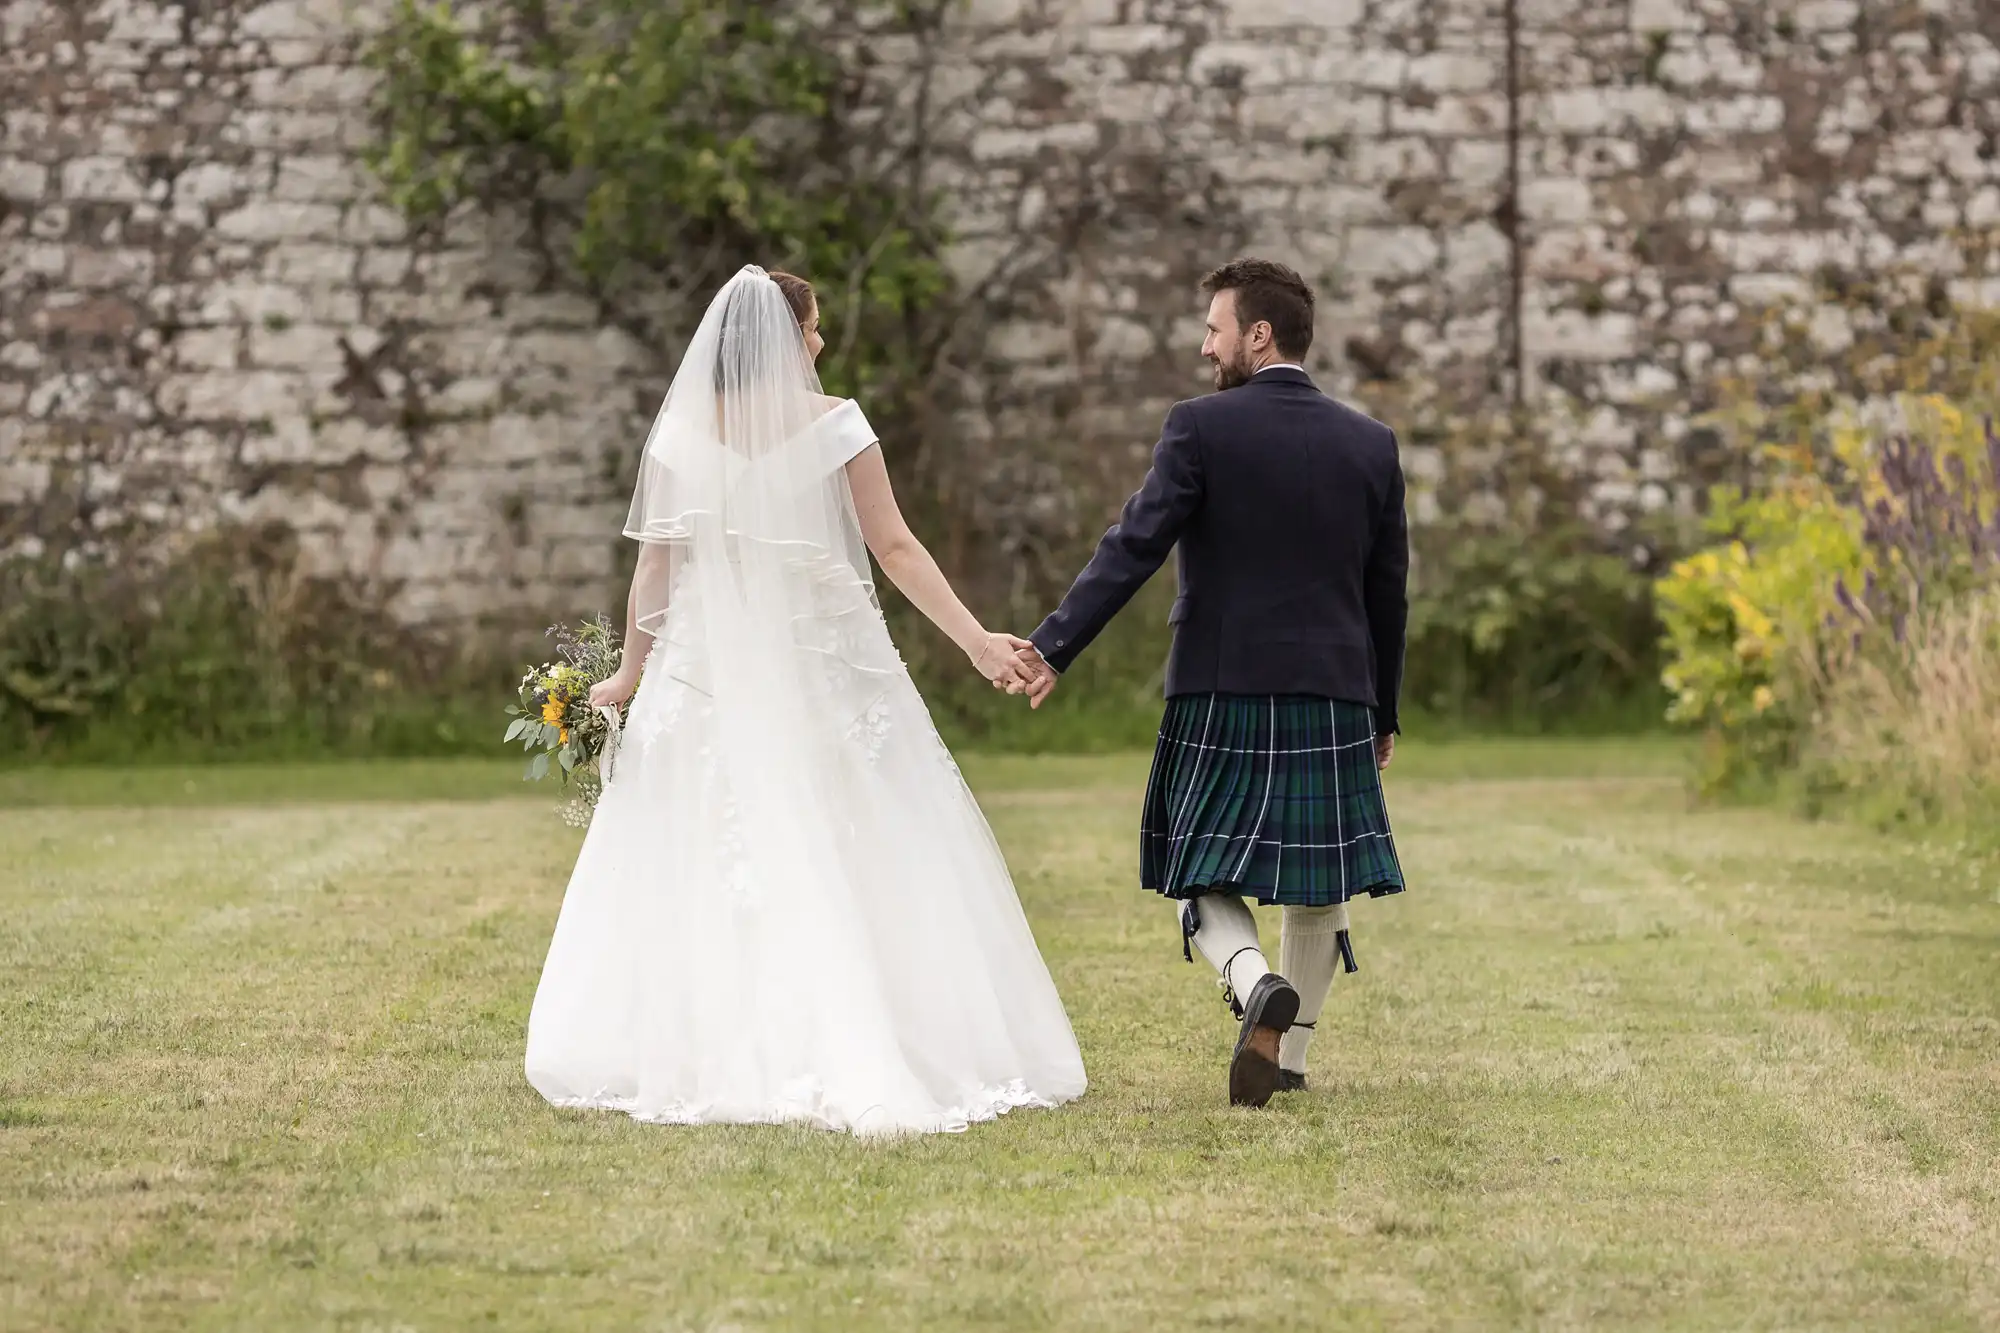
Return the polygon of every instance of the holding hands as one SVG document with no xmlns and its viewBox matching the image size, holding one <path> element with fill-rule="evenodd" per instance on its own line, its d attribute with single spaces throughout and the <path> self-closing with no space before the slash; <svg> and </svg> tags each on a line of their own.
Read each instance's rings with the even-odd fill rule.
<svg viewBox="0 0 2000 1333">
<path fill-rule="evenodd" d="M 1011 695 L 1030 693 L 1039 678 L 1039 672 L 1045 669 L 1032 643 L 1006 633 L 986 633 L 981 641 L 967 653 L 975 667 L 995 688 Z"/>
<path fill-rule="evenodd" d="M 987 634 L 984 645 L 974 656 L 975 666 L 997 689 L 1011 695 L 1027 695 L 1032 707 L 1038 708 L 1053 690 L 1058 678 L 1056 673 L 1042 658 L 1032 642 L 1007 634 Z"/>
</svg>

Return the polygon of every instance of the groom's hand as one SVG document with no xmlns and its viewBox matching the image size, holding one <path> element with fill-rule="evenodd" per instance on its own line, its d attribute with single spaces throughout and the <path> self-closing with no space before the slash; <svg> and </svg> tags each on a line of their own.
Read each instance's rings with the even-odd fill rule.
<svg viewBox="0 0 2000 1333">
<path fill-rule="evenodd" d="M 1040 656 L 1039 652 L 1031 650 L 1023 655 L 1028 664 L 1037 674 L 1037 678 L 1029 687 L 1027 692 L 1031 708 L 1038 709 L 1054 690 L 1060 679 L 1059 674 Z"/>
<path fill-rule="evenodd" d="M 1010 694 L 1026 694 L 1032 707 L 1038 708 L 1052 691 L 1058 678 L 1057 673 L 1045 661 L 1030 642 L 1015 639 L 1017 673 L 1011 678 L 993 679 L 995 689 Z"/>
<path fill-rule="evenodd" d="M 1395 736 L 1392 732 L 1377 736 L 1375 743 L 1375 748 L 1378 770 L 1386 770 L 1392 760 L 1395 744 Z"/>
<path fill-rule="evenodd" d="M 1029 641 L 1005 633 L 989 633 L 974 661 L 975 666 L 997 690 L 1010 694 L 1027 694 L 1036 682 L 1040 658 Z"/>
</svg>

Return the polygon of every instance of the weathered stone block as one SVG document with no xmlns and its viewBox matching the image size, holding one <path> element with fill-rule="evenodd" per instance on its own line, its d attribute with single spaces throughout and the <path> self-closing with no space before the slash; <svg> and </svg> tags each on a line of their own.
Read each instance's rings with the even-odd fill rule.
<svg viewBox="0 0 2000 1333">
<path fill-rule="evenodd" d="M 338 286 L 352 282 L 357 264 L 357 252 L 353 248 L 335 245 L 301 243 L 273 247 L 266 253 L 260 270 L 262 275 L 274 282 L 300 288 Z"/>
<path fill-rule="evenodd" d="M 1791 11 L 1791 18 L 1796 30 L 1803 33 L 1851 31 L 1861 10 L 1857 0 L 1802 0 Z"/>
<path fill-rule="evenodd" d="M 364 287 L 397 286 L 406 279 L 412 267 L 413 255 L 410 250 L 394 247 L 361 250 L 358 257 L 357 280 Z"/>
<path fill-rule="evenodd" d="M 1434 52 L 1416 57 L 1410 63 L 1407 75 L 1410 86 L 1437 93 L 1461 93 L 1484 92 L 1499 86 L 1504 75 L 1504 52 L 1480 53 L 1447 50 Z"/>
<path fill-rule="evenodd" d="M 259 69 L 252 72 L 249 81 L 249 101 L 252 106 L 294 110 L 335 110 L 363 107 L 379 79 L 372 71 L 358 66 L 323 65 L 288 69 Z"/>
<path fill-rule="evenodd" d="M 333 205 L 256 201 L 222 214 L 216 221 L 216 233 L 225 238 L 250 241 L 332 240 L 340 235 L 341 211 Z"/>
<path fill-rule="evenodd" d="M 85 157 L 64 164 L 61 173 L 61 192 L 66 199 L 77 201 L 110 202 L 136 202 L 144 197 L 144 187 L 126 160 L 110 157 Z"/>
<path fill-rule="evenodd" d="M 241 167 L 215 162 L 197 162 L 174 178 L 174 195 L 176 199 L 197 203 L 209 203 L 236 198 L 251 188 L 250 174 Z"/>
<path fill-rule="evenodd" d="M 1232 26 L 1242 31 L 1251 32 L 1270 29 L 1349 29 L 1360 22 L 1364 12 L 1364 0 L 1252 0 L 1248 4 L 1240 1 L 1233 7 Z"/>
<path fill-rule="evenodd" d="M 1390 104 L 1390 132 L 1401 134 L 1426 134 L 1448 136 L 1497 134 L 1503 131 L 1508 118 L 1504 98 L 1491 94 L 1443 96 L 1426 105 L 1392 100 Z"/>
<path fill-rule="evenodd" d="M 1239 40 L 1217 40 L 1204 45 L 1194 54 L 1189 67 L 1190 76 L 1199 84 L 1221 85 L 1248 90 L 1280 89 L 1288 85 L 1285 54 L 1264 43 Z"/>
<path fill-rule="evenodd" d="M 0 281 L 11 285 L 24 282 L 30 278 L 59 279 L 66 273 L 70 262 L 70 251 L 62 245 L 40 243 L 12 247 L 12 253 L 0 260 Z"/>
<path fill-rule="evenodd" d="M 1631 0 L 1628 25 L 1631 31 L 1638 33 L 1696 31 L 1702 26 L 1701 16 L 1697 12 L 1694 0 Z"/>
<path fill-rule="evenodd" d="M 1108 54 L 1138 54 L 1168 49 L 1179 45 L 1182 39 L 1177 29 L 1160 24 L 1135 23 L 1098 26 L 1088 29 L 1084 38 L 1085 50 Z"/>
<path fill-rule="evenodd" d="M 130 288 L 150 283 L 155 271 L 155 256 L 152 251 L 131 249 L 85 249 L 75 254 L 70 261 L 67 277 L 70 284 L 81 289 Z"/>
<path fill-rule="evenodd" d="M 281 162 L 273 195 L 280 200 L 339 202 L 356 198 L 368 193 L 369 187 L 359 164 L 345 158 L 318 156 L 314 157 L 289 157 Z"/>
<path fill-rule="evenodd" d="M 1347 176 L 1355 185 L 1377 189 L 1393 182 L 1437 180 L 1443 173 L 1443 160 L 1438 150 L 1429 139 L 1417 135 L 1366 140 L 1350 151 Z M 1505 148 L 1503 143 L 1499 148 L 1504 158 Z"/>
<path fill-rule="evenodd" d="M 1573 180 L 1531 180 L 1524 183 L 1521 193 L 1521 210 L 1524 217 L 1534 222 L 1553 223 L 1577 223 L 1591 217 L 1595 204 L 1593 193 L 1587 181 Z"/>
<path fill-rule="evenodd" d="M 1350 233 L 1346 250 L 1346 267 L 1358 277 L 1365 279 L 1409 280 L 1430 272 L 1440 259 L 1440 248 L 1437 238 L 1424 227 L 1358 227 Z"/>
<path fill-rule="evenodd" d="M 40 200 L 46 193 L 49 176 L 47 168 L 37 163 L 18 159 L 0 160 L 0 199 L 23 203 L 32 203 Z"/>
<path fill-rule="evenodd" d="M 1509 269 L 1511 246 L 1505 234 L 1489 223 L 1479 223 L 1449 233 L 1444 237 L 1445 281 L 1452 290 L 1462 292 L 1476 289 L 1506 275 Z"/>
<path fill-rule="evenodd" d="M 91 52 L 92 61 L 102 60 L 115 48 L 171 47 L 181 41 L 181 28 L 178 7 L 164 8 L 151 4 L 130 0 L 125 5 L 105 7 L 111 20 L 100 45 L 94 45 Z"/>
<path fill-rule="evenodd" d="M 235 279 L 217 283 L 201 291 L 192 318 L 194 323 L 224 325 L 265 324 L 279 321 L 296 322 L 306 317 L 306 302 L 300 293 L 288 287 L 249 279 Z"/>
<path fill-rule="evenodd" d="M 235 115 L 218 130 L 218 137 L 224 142 L 256 149 L 283 151 L 309 151 L 341 140 L 344 128 L 342 117 L 330 112 L 275 110 L 248 110 Z"/>
<path fill-rule="evenodd" d="M 1633 355 L 1639 332 L 1637 318 L 1622 312 L 1608 312 L 1592 316 L 1580 310 L 1531 310 L 1524 321 L 1523 338 L 1530 357 L 1540 360 L 1560 359 L 1584 361 L 1615 360 Z"/>
<path fill-rule="evenodd" d="M 320 40 L 344 35 L 345 17 L 338 0 L 272 0 L 252 9 L 238 21 L 238 30 L 245 36 L 262 39 Z"/>
<path fill-rule="evenodd" d="M 280 329 L 260 329 L 249 332 L 246 342 L 251 363 L 257 366 L 306 370 L 343 370 L 346 363 L 340 344 L 340 333 L 337 329 L 313 325 L 291 325 Z"/>
<path fill-rule="evenodd" d="M 1779 98 L 1767 94 L 1694 102 L 1685 109 L 1685 124 L 1691 133 L 1706 135 L 1735 135 L 1771 133 L 1784 124 L 1784 102 Z"/>
<path fill-rule="evenodd" d="M 188 370 L 233 368 L 238 362 L 239 331 L 234 327 L 189 329 L 181 332 L 172 342 L 172 360 L 175 365 Z"/>
<path fill-rule="evenodd" d="M 408 227 L 401 215 L 385 205 L 377 203 L 364 203 L 348 206 L 342 218 L 340 233 L 342 240 L 365 244 L 402 241 L 407 237 Z"/>
</svg>

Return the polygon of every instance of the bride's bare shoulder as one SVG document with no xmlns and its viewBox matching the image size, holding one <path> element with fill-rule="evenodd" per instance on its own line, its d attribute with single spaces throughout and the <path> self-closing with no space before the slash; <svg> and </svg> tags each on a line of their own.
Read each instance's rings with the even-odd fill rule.
<svg viewBox="0 0 2000 1333">
<path fill-rule="evenodd" d="M 827 415 L 838 409 L 851 400 L 822 394 L 817 394 L 814 399 L 819 415 Z"/>
</svg>

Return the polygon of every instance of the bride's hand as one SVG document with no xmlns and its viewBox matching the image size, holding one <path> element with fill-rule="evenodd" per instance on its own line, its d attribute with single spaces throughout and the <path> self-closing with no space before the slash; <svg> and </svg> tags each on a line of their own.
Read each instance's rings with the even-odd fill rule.
<svg viewBox="0 0 2000 1333">
<path fill-rule="evenodd" d="M 636 690 L 639 678 L 638 672 L 622 668 L 619 672 L 593 686 L 589 695 L 589 702 L 592 707 L 615 706 L 622 704 L 632 696 Z"/>
<path fill-rule="evenodd" d="M 984 678 L 1009 694 L 1026 693 L 1039 680 L 1039 673 L 1035 665 L 1039 660 L 1034 645 L 1030 642 L 1004 633 L 989 633 L 972 656 L 975 667 Z"/>
</svg>

